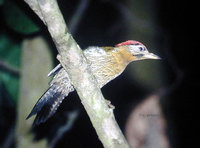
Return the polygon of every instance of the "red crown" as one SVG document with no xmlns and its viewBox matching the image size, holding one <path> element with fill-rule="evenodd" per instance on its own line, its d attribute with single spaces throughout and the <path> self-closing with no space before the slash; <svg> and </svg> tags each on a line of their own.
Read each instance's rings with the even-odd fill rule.
<svg viewBox="0 0 200 148">
<path fill-rule="evenodd" d="M 137 41 L 133 40 L 129 40 L 124 42 L 123 42 L 116 45 L 114 46 L 116 47 L 130 45 L 141 45 L 145 46 L 143 44 Z"/>
</svg>

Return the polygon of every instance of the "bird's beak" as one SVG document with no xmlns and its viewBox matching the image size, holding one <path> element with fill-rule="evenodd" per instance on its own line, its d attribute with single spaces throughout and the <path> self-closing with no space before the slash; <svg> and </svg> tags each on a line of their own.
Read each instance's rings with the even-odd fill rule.
<svg viewBox="0 0 200 148">
<path fill-rule="evenodd" d="M 143 57 L 143 58 L 148 59 L 162 59 L 160 57 L 152 53 L 146 53 L 148 54 L 144 54 Z"/>
</svg>

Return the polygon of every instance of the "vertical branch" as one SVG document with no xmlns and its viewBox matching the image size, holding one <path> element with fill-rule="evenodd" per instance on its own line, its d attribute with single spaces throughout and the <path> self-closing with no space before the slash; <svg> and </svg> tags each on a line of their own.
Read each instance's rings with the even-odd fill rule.
<svg viewBox="0 0 200 148">
<path fill-rule="evenodd" d="M 40 37 L 36 37 L 38 38 L 28 39 L 30 40 L 25 40 L 22 45 L 22 63 L 21 74 L 20 93 L 18 102 L 17 113 L 16 130 L 15 134 L 16 138 L 16 144 L 18 148 L 43 148 L 47 147 L 47 140 L 42 140 L 38 142 L 34 142 L 33 140 L 33 136 L 30 132 L 31 127 L 33 122 L 33 118 L 25 122 L 25 119 L 27 115 L 27 112 L 30 112 L 30 110 L 34 104 L 37 100 L 36 100 L 42 93 L 47 88 L 47 84 L 49 80 L 49 78 L 45 76 L 51 68 L 52 66 L 50 53 L 48 49 L 48 47 L 45 41 L 45 40 Z"/>
<path fill-rule="evenodd" d="M 83 54 L 82 51 L 69 32 L 59 8 L 56 0 L 38 0 L 38 2 L 43 19 L 48 28 L 49 32 L 53 39 L 59 53 L 58 57 L 57 57 L 60 62 L 64 68 L 68 73 L 72 83 L 76 90 L 88 114 L 93 126 L 95 129 L 99 138 L 103 144 L 107 148 L 113 148 L 120 147 L 122 148 L 129 147 L 117 123 L 113 114 L 113 110 L 108 107 L 102 94 L 97 84 L 96 80 L 91 71 L 86 59 Z M 27 4 L 31 3 L 32 0 L 26 0 Z"/>
</svg>

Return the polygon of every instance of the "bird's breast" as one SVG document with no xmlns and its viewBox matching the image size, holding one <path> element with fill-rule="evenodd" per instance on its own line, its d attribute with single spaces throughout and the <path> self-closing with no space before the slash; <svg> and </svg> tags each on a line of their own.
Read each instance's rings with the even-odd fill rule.
<svg viewBox="0 0 200 148">
<path fill-rule="evenodd" d="M 86 55 L 86 58 L 89 60 L 91 69 L 93 73 L 96 78 L 100 88 L 101 87 L 102 87 L 110 81 L 117 77 L 125 68 L 125 64 L 123 63 L 117 58 L 111 54 L 106 54 L 108 55 L 98 56 L 91 56 Z"/>
</svg>

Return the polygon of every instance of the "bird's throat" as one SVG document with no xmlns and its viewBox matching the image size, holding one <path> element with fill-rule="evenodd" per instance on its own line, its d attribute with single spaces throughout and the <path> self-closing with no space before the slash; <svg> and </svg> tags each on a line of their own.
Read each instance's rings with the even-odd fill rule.
<svg viewBox="0 0 200 148">
<path fill-rule="evenodd" d="M 124 67 L 124 68 L 131 62 L 135 60 L 134 56 L 124 47 L 118 47 L 117 53 L 116 51 L 113 56 L 117 57 L 114 59 L 117 59 L 118 64 Z"/>
</svg>

